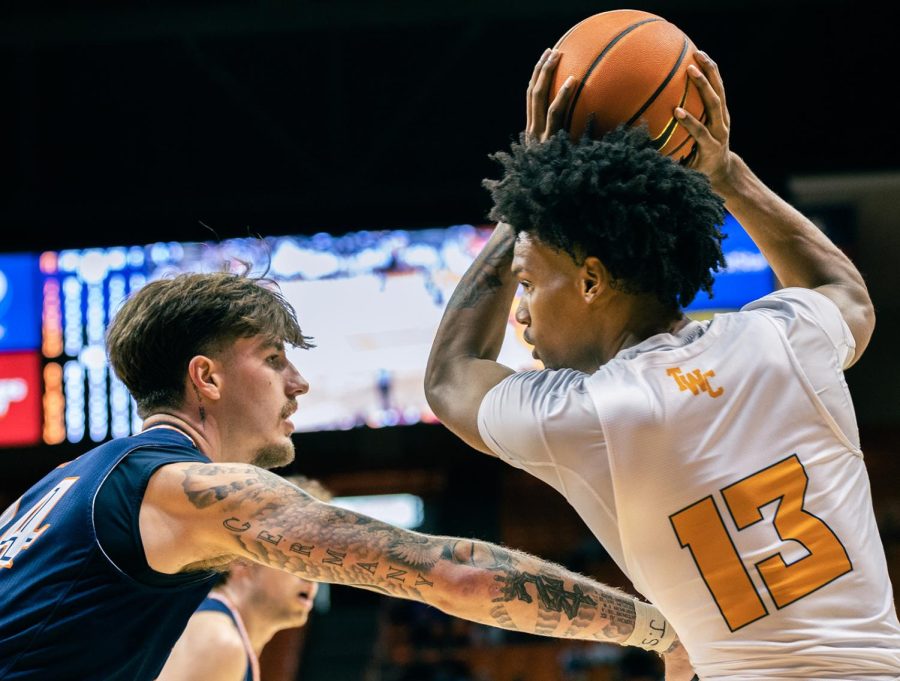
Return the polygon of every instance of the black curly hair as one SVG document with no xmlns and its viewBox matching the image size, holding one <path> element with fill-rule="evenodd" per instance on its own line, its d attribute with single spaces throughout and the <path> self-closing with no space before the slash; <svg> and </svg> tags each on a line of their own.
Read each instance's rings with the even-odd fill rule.
<svg viewBox="0 0 900 681">
<path fill-rule="evenodd" d="M 491 193 L 494 205 L 489 219 L 507 223 L 557 250 L 567 252 L 579 265 L 586 256 L 597 256 L 609 271 L 616 289 L 631 293 L 652 293 L 665 305 L 675 308 L 689 304 L 701 289 L 711 294 L 713 273 L 726 265 L 720 244 L 724 236 L 719 229 L 725 218 L 724 201 L 713 192 L 706 176 L 659 154 L 644 127 L 618 128 L 595 140 L 585 137 L 573 143 L 564 130 L 543 143 L 527 143 L 523 136 L 506 151 L 490 156 L 504 167 L 502 179 L 483 181 Z"/>
</svg>

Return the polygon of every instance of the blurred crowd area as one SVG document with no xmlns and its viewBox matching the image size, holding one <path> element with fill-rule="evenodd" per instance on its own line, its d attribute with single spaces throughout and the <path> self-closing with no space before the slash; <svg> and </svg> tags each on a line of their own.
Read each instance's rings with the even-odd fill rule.
<svg viewBox="0 0 900 681">
<path fill-rule="evenodd" d="M 662 681 L 664 672 L 660 656 L 635 648 L 626 648 L 607 644 L 549 639 L 492 628 L 448 616 L 433 608 L 411 601 L 385 600 L 370 665 L 363 681 L 530 681 L 536 679 L 543 681 Z"/>
</svg>

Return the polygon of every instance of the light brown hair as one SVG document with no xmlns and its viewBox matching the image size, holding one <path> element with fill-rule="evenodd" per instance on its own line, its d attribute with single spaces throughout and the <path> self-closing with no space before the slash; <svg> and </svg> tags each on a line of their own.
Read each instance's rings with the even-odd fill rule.
<svg viewBox="0 0 900 681">
<path fill-rule="evenodd" d="M 302 334 L 295 311 L 271 280 L 250 277 L 243 274 L 219 272 L 198 274 L 182 274 L 173 278 L 156 280 L 144 286 L 129 298 L 115 316 L 107 331 L 106 344 L 111 365 L 137 402 L 139 415 L 144 418 L 161 408 L 178 408 L 183 400 L 187 367 L 193 357 L 200 354 L 215 355 L 237 339 L 260 335 L 301 348 L 312 347 L 311 339 Z"/>
</svg>

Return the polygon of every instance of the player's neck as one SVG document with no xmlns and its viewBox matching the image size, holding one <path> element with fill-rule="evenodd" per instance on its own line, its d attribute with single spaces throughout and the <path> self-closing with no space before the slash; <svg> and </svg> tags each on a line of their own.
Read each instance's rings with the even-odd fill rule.
<svg viewBox="0 0 900 681">
<path fill-rule="evenodd" d="M 199 450 L 213 461 L 218 460 L 217 452 L 218 448 L 215 444 L 216 438 L 210 437 L 206 429 L 186 415 L 174 412 L 158 412 L 147 417 L 143 423 L 142 430 L 146 431 L 155 428 L 166 428 L 180 432 L 190 439 Z"/>
<path fill-rule="evenodd" d="M 638 344 L 657 334 L 666 333 L 676 333 L 691 321 L 678 309 L 672 309 L 664 306 L 652 296 L 625 294 L 622 299 L 623 304 L 618 307 L 617 313 L 607 318 L 607 338 L 609 339 L 604 348 L 607 362 L 620 351 Z"/>
</svg>

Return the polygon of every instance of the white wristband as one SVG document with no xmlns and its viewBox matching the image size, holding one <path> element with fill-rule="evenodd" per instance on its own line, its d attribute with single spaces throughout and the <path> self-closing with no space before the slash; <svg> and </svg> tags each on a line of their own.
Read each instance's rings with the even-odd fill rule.
<svg viewBox="0 0 900 681">
<path fill-rule="evenodd" d="M 672 644 L 676 637 L 674 629 L 663 616 L 655 606 L 635 599 L 635 624 L 633 632 L 623 644 L 661 653 L 665 652 Z"/>
</svg>

